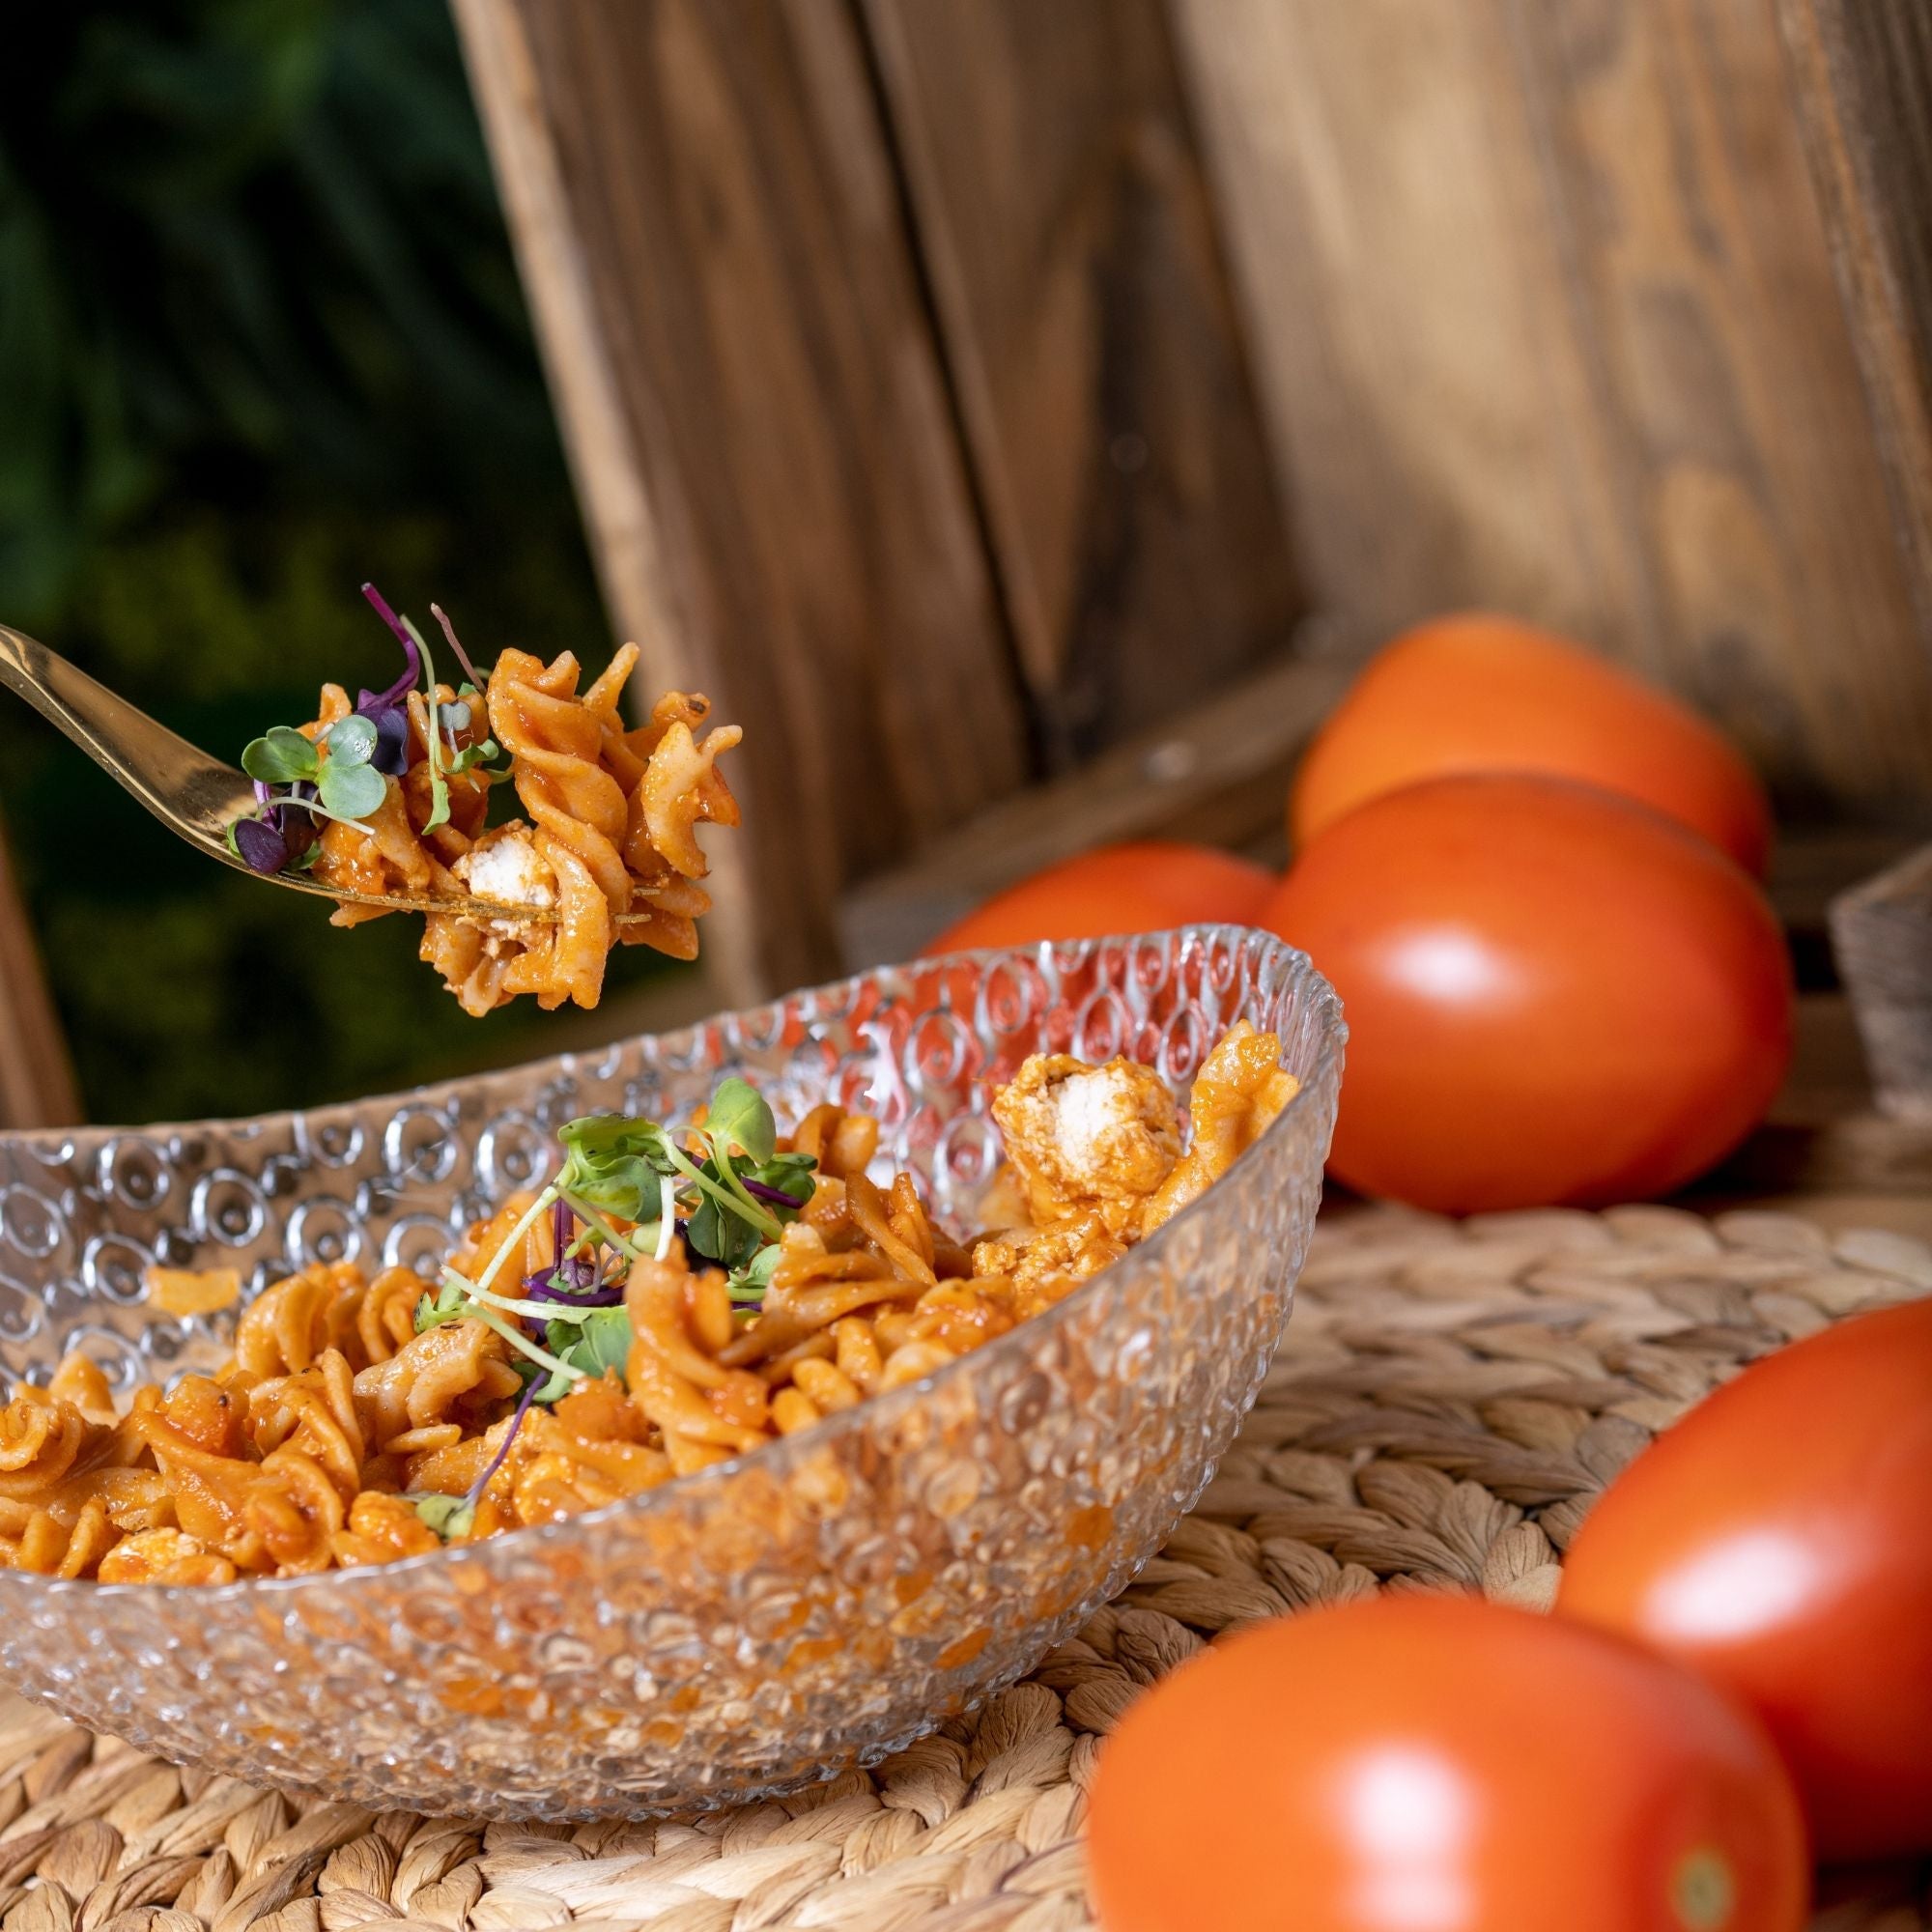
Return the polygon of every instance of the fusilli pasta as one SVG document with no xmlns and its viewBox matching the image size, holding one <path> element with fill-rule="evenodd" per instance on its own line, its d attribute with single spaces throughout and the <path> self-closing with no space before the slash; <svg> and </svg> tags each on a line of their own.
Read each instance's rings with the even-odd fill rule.
<svg viewBox="0 0 1932 1932">
<path fill-rule="evenodd" d="M 1095 1068 L 1065 1056 L 1033 1058 L 992 1100 L 1026 1219 L 963 1247 L 933 1221 L 910 1174 L 874 1180 L 878 1122 L 830 1106 L 813 1110 L 785 1140 L 750 1089 L 715 1095 L 709 1121 L 680 1148 L 651 1122 L 579 1122 L 563 1132 L 578 1180 L 513 1199 L 460 1242 L 434 1293 L 409 1270 L 312 1265 L 271 1286 L 239 1319 L 234 1357 L 219 1374 L 140 1391 L 120 1414 L 98 1369 L 71 1355 L 45 1388 L 22 1388 L 0 1412 L 0 1565 L 110 1582 L 214 1583 L 388 1561 L 594 1509 L 776 1440 L 930 1374 L 1056 1302 L 1211 1184 L 1293 1096 L 1275 1038 L 1240 1024 L 1212 1050 L 1194 1085 L 1186 1118 L 1150 1071 L 1120 1059 Z M 608 796 L 560 848 L 593 879 L 608 869 L 626 824 Z M 639 1147 L 653 1151 L 646 1194 L 669 1203 L 655 1227 L 611 1208 L 611 1193 Z M 763 1201 L 785 1209 L 762 1230 Z"/>
</svg>

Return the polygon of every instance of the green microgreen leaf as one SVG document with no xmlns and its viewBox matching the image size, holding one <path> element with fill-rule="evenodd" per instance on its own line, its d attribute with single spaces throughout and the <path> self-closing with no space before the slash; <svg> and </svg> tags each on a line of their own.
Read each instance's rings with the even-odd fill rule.
<svg viewBox="0 0 1932 1932">
<path fill-rule="evenodd" d="M 317 748 L 306 736 L 291 727 L 274 726 L 264 736 L 251 741 L 242 754 L 242 769 L 250 778 L 267 784 L 287 784 L 317 778 L 319 761 Z"/>
<path fill-rule="evenodd" d="M 612 1370 L 622 1378 L 634 1338 L 627 1309 L 621 1305 L 590 1311 L 587 1318 L 576 1325 L 561 1328 L 554 1321 L 547 1333 L 548 1345 L 559 1357 L 593 1379 Z"/>
<path fill-rule="evenodd" d="M 779 1243 L 767 1243 L 745 1264 L 731 1272 L 726 1286 L 733 1301 L 759 1301 L 770 1289 L 772 1278 L 782 1252 Z"/>
<path fill-rule="evenodd" d="M 418 1517 L 446 1543 L 473 1527 L 474 1506 L 467 1498 L 435 1493 L 406 1493 L 403 1499 L 411 1503 Z"/>
<path fill-rule="evenodd" d="M 419 1299 L 414 1310 L 414 1330 L 419 1334 L 431 1327 L 466 1318 L 471 1311 L 467 1294 L 453 1279 L 445 1278 L 434 1292 L 426 1292 Z"/>
<path fill-rule="evenodd" d="M 777 1134 L 775 1119 L 768 1103 L 748 1082 L 736 1075 L 723 1080 L 713 1095 L 706 1117 L 706 1131 L 714 1145 L 740 1147 L 755 1162 L 771 1161 L 775 1153 Z"/>
<path fill-rule="evenodd" d="M 330 760 L 346 765 L 366 764 L 376 750 L 379 740 L 378 727 L 372 719 L 358 715 L 352 715 L 339 720 L 323 734 L 322 743 L 327 746 Z"/>
<path fill-rule="evenodd" d="M 764 1243 L 761 1231 L 738 1213 L 724 1209 L 713 1195 L 706 1194 L 688 1221 L 688 1240 L 693 1253 L 731 1270 L 747 1264 Z"/>
<path fill-rule="evenodd" d="M 636 1222 L 657 1219 L 661 1199 L 661 1177 L 672 1171 L 668 1139 L 655 1122 L 615 1116 L 589 1116 L 568 1122 L 558 1133 L 567 1155 L 554 1184 L 565 1198 L 599 1214 Z"/>
<path fill-rule="evenodd" d="M 762 1242 L 774 1241 L 781 1227 L 797 1218 L 801 1208 L 810 1201 L 815 1186 L 810 1157 L 802 1153 L 778 1154 L 763 1163 L 739 1167 L 713 1154 L 698 1171 L 705 1179 L 723 1182 L 718 1193 L 706 1192 L 688 1226 L 692 1251 L 732 1270 L 747 1264 Z M 791 1208 L 752 1198 L 742 1187 L 747 1178 L 792 1197 L 800 1206 Z"/>
<path fill-rule="evenodd" d="M 383 775 L 365 763 L 341 763 L 331 756 L 322 764 L 317 781 L 323 806 L 333 815 L 352 820 L 364 820 L 383 805 L 386 792 L 386 781 Z"/>
<path fill-rule="evenodd" d="M 463 774 L 476 769 L 483 769 L 492 778 L 507 775 L 507 765 L 498 771 L 491 762 L 501 755 L 500 748 L 494 739 L 487 738 L 479 743 L 463 749 L 449 761 L 448 770 L 451 775 Z"/>
</svg>

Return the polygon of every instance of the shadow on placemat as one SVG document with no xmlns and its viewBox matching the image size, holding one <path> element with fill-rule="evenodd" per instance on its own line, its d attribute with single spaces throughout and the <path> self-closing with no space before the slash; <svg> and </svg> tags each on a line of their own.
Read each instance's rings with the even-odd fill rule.
<svg viewBox="0 0 1932 1932">
<path fill-rule="evenodd" d="M 0 1704 L 0 1926 L 10 1932 L 237 1932 L 249 1925 L 315 1932 L 370 1924 L 513 1931 L 560 1924 L 678 1932 L 822 1928 L 857 1932 L 1073 1932 L 1086 1925 L 1079 1827 L 1096 1745 L 1137 1692 L 1218 1633 L 1259 1618 L 1381 1589 L 1464 1587 L 1533 1608 L 1550 1603 L 1562 1551 L 1594 1493 L 1662 1427 L 1750 1358 L 1872 1303 L 1932 1293 L 1932 1249 L 1877 1230 L 1832 1234 L 1792 1215 L 1740 1212 L 1709 1221 L 1669 1208 L 1486 1217 L 1461 1226 L 1392 1209 L 1350 1209 L 1321 1228 L 1281 1355 L 1238 1441 L 1199 1507 L 1132 1587 L 1021 1684 L 884 1765 L 799 1796 L 693 1822 L 526 1826 L 425 1819 L 261 1793 L 223 1777 L 173 1770 L 22 1703 Z M 1932 1867 L 1831 1876 L 1816 1924 L 1833 1932 L 1921 1932 L 1932 1925 Z"/>
</svg>

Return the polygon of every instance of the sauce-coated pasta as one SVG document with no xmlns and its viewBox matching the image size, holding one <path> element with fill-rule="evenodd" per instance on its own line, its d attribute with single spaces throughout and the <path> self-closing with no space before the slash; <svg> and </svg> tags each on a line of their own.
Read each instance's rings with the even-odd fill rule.
<svg viewBox="0 0 1932 1932">
<path fill-rule="evenodd" d="M 541 1195 L 515 1197 L 467 1235 L 431 1289 L 411 1269 L 314 1264 L 267 1288 L 239 1317 L 233 1357 L 217 1374 L 138 1390 L 124 1411 L 86 1357 L 71 1354 L 44 1387 L 21 1387 L 0 1413 L 0 1565 L 54 1576 L 196 1585 L 378 1563 L 584 1512 L 754 1449 L 927 1375 L 1051 1306 L 1212 1184 L 1295 1094 L 1273 1037 L 1238 1024 L 1209 1054 L 1183 1113 L 1151 1070 L 1121 1059 L 1095 1068 L 1065 1056 L 1032 1058 L 992 1100 L 1009 1157 L 991 1197 L 1013 1204 L 1012 1224 L 964 1243 L 935 1224 L 910 1174 L 876 1179 L 877 1122 L 822 1105 L 781 1139 L 762 1101 L 739 1080 L 721 1086 L 701 1125 L 675 1139 L 651 1122 L 594 1118 L 562 1130 L 568 1158 Z M 609 856 L 585 841 L 569 849 L 594 881 Z"/>
</svg>

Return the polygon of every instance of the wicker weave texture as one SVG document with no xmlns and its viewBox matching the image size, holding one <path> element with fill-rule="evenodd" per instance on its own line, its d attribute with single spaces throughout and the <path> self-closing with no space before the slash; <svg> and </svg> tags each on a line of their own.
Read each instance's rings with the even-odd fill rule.
<svg viewBox="0 0 1932 1932">
<path fill-rule="evenodd" d="M 1591 1497 L 1659 1428 L 1752 1356 L 1867 1305 L 1932 1292 L 1932 1250 L 1876 1230 L 1830 1236 L 1793 1216 L 1741 1212 L 1710 1222 L 1668 1208 L 1608 1212 L 1494 1217 L 1460 1226 L 1388 1210 L 1361 1210 L 1322 1226 L 1287 1341 L 1245 1432 L 1200 1506 L 1133 1586 L 1023 1683 L 868 1775 L 694 1823 L 486 1826 L 280 1798 L 219 1776 L 176 1771 L 22 1704 L 0 1709 L 0 1924 L 6 1932 L 236 1932 L 250 1924 L 315 1932 L 370 1923 L 510 1931 L 558 1924 L 691 1932 L 810 1927 L 847 1932 L 1072 1932 L 1087 1925 L 1078 1828 L 1097 1744 L 1138 1690 L 1218 1633 L 1253 1619 L 1382 1588 L 1474 1587 L 1513 1604 L 1547 1605 L 1564 1546 Z M 1833 1932 L 1920 1932 L 1932 1923 L 1932 1869 L 1832 1879 L 1818 1923 Z"/>
</svg>

